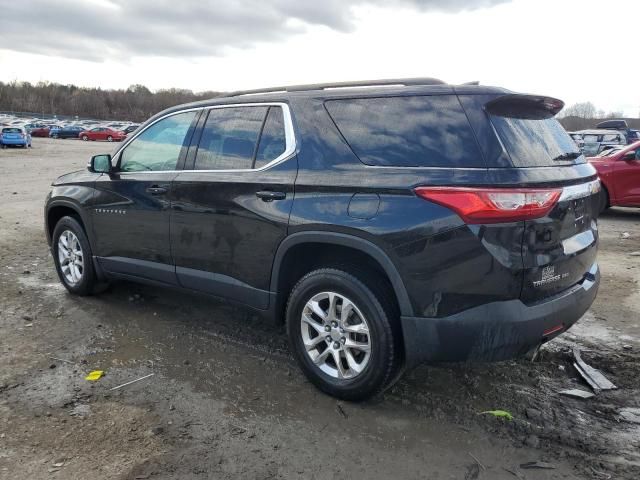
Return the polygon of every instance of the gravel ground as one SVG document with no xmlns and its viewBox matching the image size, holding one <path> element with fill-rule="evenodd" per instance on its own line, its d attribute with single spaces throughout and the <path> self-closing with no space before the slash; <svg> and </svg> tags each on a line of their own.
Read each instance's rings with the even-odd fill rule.
<svg viewBox="0 0 640 480">
<path fill-rule="evenodd" d="M 90 155 L 110 151 L 112 144 L 35 138 L 31 150 L 0 150 L 0 446 L 0 479 L 265 479 L 270 478 L 467 479 L 640 479 L 640 423 L 640 342 L 640 257 L 631 254 L 640 251 L 640 209 L 612 209 L 600 218 L 600 260 L 603 276 L 600 293 L 590 312 L 569 332 L 544 347 L 536 361 L 520 360 L 494 364 L 421 367 L 411 372 L 383 396 L 362 404 L 339 402 L 318 392 L 302 377 L 288 350 L 283 328 L 266 325 L 245 311 L 195 295 L 120 282 L 98 297 L 70 297 L 57 280 L 43 232 L 42 207 L 51 180 L 63 173 L 84 167 Z M 584 401 L 562 396 L 557 391 L 568 388 L 585 388 L 572 366 L 571 348 L 581 347 L 584 359 L 620 387 Z M 512 422 L 478 412 L 502 408 L 514 414 Z M 107 372 L 98 382 L 87 382 L 83 376 L 95 368 Z M 551 463 L 552 469 L 525 469 L 519 465 L 533 461 Z M 111 387 L 153 373 L 149 378 L 115 391 Z"/>
</svg>

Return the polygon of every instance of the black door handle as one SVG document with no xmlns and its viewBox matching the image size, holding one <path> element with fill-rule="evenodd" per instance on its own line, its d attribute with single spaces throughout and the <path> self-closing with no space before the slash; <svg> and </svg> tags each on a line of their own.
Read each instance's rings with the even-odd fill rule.
<svg viewBox="0 0 640 480">
<path fill-rule="evenodd" d="M 160 186 L 155 185 L 150 187 L 146 188 L 146 192 L 151 194 L 152 195 L 159 195 L 167 193 L 168 189 Z"/>
<path fill-rule="evenodd" d="M 284 192 L 266 191 L 258 191 L 257 193 L 256 191 L 256 196 L 266 202 L 270 202 L 274 200 L 282 200 L 286 198 L 286 193 Z"/>
</svg>

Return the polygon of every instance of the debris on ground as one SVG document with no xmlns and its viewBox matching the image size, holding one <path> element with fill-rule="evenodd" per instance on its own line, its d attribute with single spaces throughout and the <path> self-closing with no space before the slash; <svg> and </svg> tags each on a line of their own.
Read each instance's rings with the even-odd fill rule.
<svg viewBox="0 0 640 480">
<path fill-rule="evenodd" d="M 475 460 L 478 465 L 482 470 L 486 470 L 486 468 L 478 458 L 472 454 L 473 453 L 468 452 L 469 456 Z"/>
<path fill-rule="evenodd" d="M 85 380 L 90 381 L 96 381 L 100 379 L 104 374 L 104 371 L 100 370 L 94 370 L 89 373 L 85 378 Z"/>
<path fill-rule="evenodd" d="M 336 409 L 346 420 L 348 417 L 348 416 L 346 412 L 340 403 L 337 403 L 336 405 Z"/>
<path fill-rule="evenodd" d="M 520 468 L 527 469 L 555 469 L 556 467 L 552 464 L 546 462 L 538 461 L 531 461 L 533 462 L 528 462 L 520 465 Z"/>
<path fill-rule="evenodd" d="M 616 389 L 617 387 L 611 382 L 598 370 L 588 365 L 582 360 L 579 349 L 575 348 L 573 351 L 574 357 L 576 360 L 573 365 L 582 377 L 591 387 L 595 393 L 599 393 L 602 390 L 607 390 Z"/>
<path fill-rule="evenodd" d="M 60 358 L 52 356 L 49 356 L 49 358 L 55 360 L 60 361 L 65 363 L 74 364 L 74 362 Z"/>
<path fill-rule="evenodd" d="M 526 477 L 520 472 L 514 469 L 510 469 L 503 467 L 504 470 L 509 473 L 521 480 L 525 480 Z"/>
<path fill-rule="evenodd" d="M 619 411 L 619 413 L 622 419 L 626 421 L 631 423 L 640 424 L 640 408 L 624 408 Z"/>
<path fill-rule="evenodd" d="M 110 389 L 111 390 L 116 390 L 129 385 L 145 379 L 155 375 L 155 373 L 152 373 L 147 375 L 136 379 L 117 386 Z"/>
<path fill-rule="evenodd" d="M 485 414 L 489 414 L 499 418 L 505 418 L 510 421 L 513 420 L 513 416 L 510 412 L 503 410 L 489 410 L 491 411 L 486 411 L 478 413 L 481 415 Z"/>
<path fill-rule="evenodd" d="M 587 399 L 596 396 L 592 393 L 584 390 L 578 389 L 566 389 L 568 390 L 563 390 L 559 392 L 559 394 L 575 398 Z"/>
</svg>

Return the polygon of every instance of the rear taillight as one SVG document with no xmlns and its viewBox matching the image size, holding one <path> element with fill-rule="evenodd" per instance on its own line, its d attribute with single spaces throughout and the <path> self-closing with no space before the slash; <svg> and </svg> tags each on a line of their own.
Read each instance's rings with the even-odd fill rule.
<svg viewBox="0 0 640 480">
<path fill-rule="evenodd" d="M 562 193 L 561 189 L 519 189 L 506 188 L 500 189 L 449 187 L 417 187 L 414 192 L 422 198 L 454 210 L 466 223 L 475 224 L 500 223 L 525 220 L 543 217 L 553 208 Z"/>
</svg>

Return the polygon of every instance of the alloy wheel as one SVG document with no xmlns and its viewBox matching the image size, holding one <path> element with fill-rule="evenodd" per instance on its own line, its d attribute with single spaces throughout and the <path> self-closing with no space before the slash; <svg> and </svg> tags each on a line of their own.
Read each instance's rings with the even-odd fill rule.
<svg viewBox="0 0 640 480">
<path fill-rule="evenodd" d="M 328 291 L 316 294 L 306 303 L 301 315 L 300 325 L 303 343 L 307 354 L 313 363 L 326 374 L 337 379 L 353 379 L 364 371 L 369 362 L 371 354 L 371 336 L 368 324 L 364 316 L 354 303 L 346 297 L 335 292 Z"/>
<path fill-rule="evenodd" d="M 58 243 L 58 255 L 59 265 L 66 282 L 72 286 L 78 284 L 82 279 L 84 268 L 84 255 L 79 241 L 76 235 L 71 230 L 66 230 L 59 236 Z"/>
</svg>

